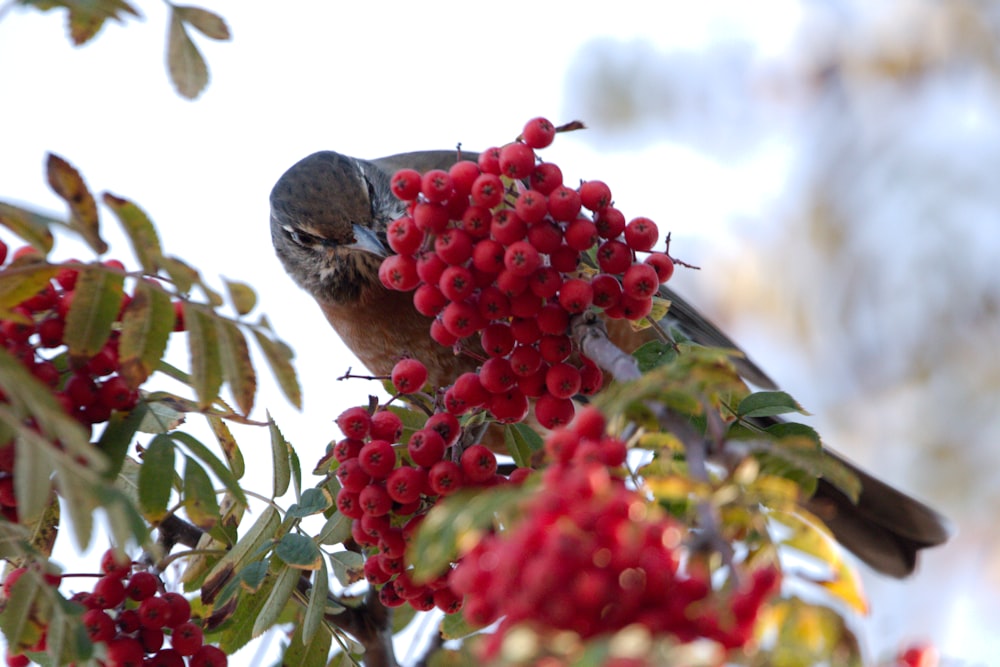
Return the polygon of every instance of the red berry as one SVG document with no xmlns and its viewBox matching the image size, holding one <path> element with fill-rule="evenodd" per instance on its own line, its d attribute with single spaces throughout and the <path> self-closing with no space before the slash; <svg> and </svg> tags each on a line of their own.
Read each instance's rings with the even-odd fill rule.
<svg viewBox="0 0 1000 667">
<path fill-rule="evenodd" d="M 525 276 L 531 275 L 541 264 L 541 257 L 538 251 L 527 241 L 518 241 L 507 247 L 504 258 L 504 264 L 507 269 L 518 275 Z"/>
<path fill-rule="evenodd" d="M 168 601 L 162 597 L 154 596 L 142 601 L 138 608 L 138 617 L 141 627 L 161 629 L 166 626 L 166 622 L 170 611 L 170 605 Z"/>
<path fill-rule="evenodd" d="M 530 182 L 531 188 L 547 196 L 556 188 L 562 184 L 563 180 L 562 173 L 558 166 L 552 163 L 542 163 L 537 165 L 531 176 Z"/>
<path fill-rule="evenodd" d="M 500 150 L 499 163 L 502 174 L 513 179 L 523 179 L 528 177 L 533 171 L 535 160 L 534 150 L 526 144 L 514 142 L 505 146 Z"/>
<path fill-rule="evenodd" d="M 564 245 L 550 253 L 550 265 L 554 268 L 564 273 L 571 273 L 576 271 L 579 261 L 579 251 Z"/>
<path fill-rule="evenodd" d="M 171 648 L 158 650 L 144 661 L 143 667 L 184 667 L 184 658 L 179 651 Z"/>
<path fill-rule="evenodd" d="M 550 394 L 545 394 L 536 401 L 535 408 L 535 414 L 539 424 L 548 429 L 553 429 L 568 424 L 572 419 L 575 410 L 573 402 L 568 398 L 559 398 Z"/>
<path fill-rule="evenodd" d="M 572 189 L 561 185 L 552 190 L 548 197 L 548 209 L 550 214 L 555 220 L 560 221 L 567 222 L 577 217 L 581 207 L 581 203 L 579 193 Z"/>
<path fill-rule="evenodd" d="M 529 190 L 524 191 L 519 194 L 515 207 L 516 212 L 528 225 L 533 225 L 541 221 L 545 216 L 547 212 L 547 197 L 536 190 Z"/>
<path fill-rule="evenodd" d="M 102 349 L 89 360 L 87 364 L 87 370 L 92 376 L 101 377 L 110 374 L 118 368 L 118 357 L 116 349 L 110 343 L 105 345 Z"/>
<path fill-rule="evenodd" d="M 463 300 L 471 294 L 475 288 L 475 283 L 470 270 L 463 266 L 449 266 L 443 271 L 438 285 L 441 291 L 446 298 L 454 302 L 458 302 Z"/>
<path fill-rule="evenodd" d="M 415 359 L 403 359 L 396 363 L 391 372 L 391 380 L 396 390 L 401 394 L 410 394 L 419 391 L 427 381 L 428 375 L 427 368 L 419 361 Z"/>
<path fill-rule="evenodd" d="M 411 460 L 416 464 L 423 467 L 430 467 L 443 458 L 446 447 L 445 440 L 438 432 L 427 428 L 423 428 L 413 433 L 407 445 L 407 450 Z"/>
<path fill-rule="evenodd" d="M 509 325 L 505 323 L 496 322 L 487 326 L 481 333 L 481 343 L 485 352 L 492 357 L 500 357 L 507 356 L 514 348 L 515 341 Z"/>
<path fill-rule="evenodd" d="M 551 364 L 558 363 L 568 358 L 573 351 L 572 341 L 568 335 L 543 335 L 539 342 L 539 350 L 543 360 Z"/>
<path fill-rule="evenodd" d="M 480 379 L 484 388 L 491 393 L 500 393 L 505 392 L 516 384 L 516 377 L 509 361 L 503 357 L 490 357 L 482 366 L 479 372 Z"/>
<path fill-rule="evenodd" d="M 433 317 L 440 313 L 449 301 L 435 284 L 421 284 L 414 293 L 413 298 L 414 307 L 419 313 L 428 317 Z"/>
<path fill-rule="evenodd" d="M 108 549 L 103 554 L 100 562 L 101 572 L 106 575 L 119 578 L 120 579 L 126 577 L 131 571 L 132 564 L 130 559 L 121 551 L 114 549 Z"/>
<path fill-rule="evenodd" d="M 499 209 L 494 215 L 491 224 L 490 232 L 494 239 L 503 245 L 508 246 L 524 238 L 527 232 L 527 225 L 512 209 Z"/>
<path fill-rule="evenodd" d="M 145 653 L 154 653 L 162 649 L 165 636 L 162 629 L 152 628 L 140 628 L 139 632 L 137 637 L 142 645 Z"/>
<path fill-rule="evenodd" d="M 538 315 L 537 320 L 540 330 L 545 334 L 557 335 L 566 333 L 569 327 L 569 315 L 566 310 L 557 304 L 553 303 L 549 303 L 542 308 Z"/>
<path fill-rule="evenodd" d="M 39 346 L 47 348 L 59 347 L 62 343 L 65 327 L 65 320 L 56 316 L 52 316 L 40 322 L 37 327 L 37 331 L 39 335 Z"/>
<path fill-rule="evenodd" d="M 386 478 L 396 465 L 396 455 L 391 443 L 385 440 L 372 440 L 363 447 L 357 459 L 362 469 L 375 480 L 381 480 Z"/>
<path fill-rule="evenodd" d="M 565 281 L 559 293 L 559 303 L 567 312 L 575 314 L 584 312 L 590 306 L 593 301 L 593 289 L 588 281 L 576 278 Z"/>
<path fill-rule="evenodd" d="M 16 448 L 15 443 L 12 441 L 0 446 L 0 472 L 9 473 L 13 472 L 16 453 Z"/>
<path fill-rule="evenodd" d="M 421 176 L 419 172 L 413 169 L 400 169 L 392 177 L 390 183 L 390 188 L 393 194 L 398 198 L 404 201 L 410 201 L 416 199 L 420 192 L 421 184 Z"/>
<path fill-rule="evenodd" d="M 360 493 L 368 484 L 371 480 L 371 476 L 362 468 L 358 459 L 350 459 L 343 462 L 337 469 L 335 473 L 342 487 L 347 490 L 354 493 Z"/>
<path fill-rule="evenodd" d="M 567 227 L 564 236 L 565 241 L 567 245 L 575 250 L 582 251 L 588 250 L 595 245 L 598 239 L 597 228 L 593 222 L 583 217 L 576 217 Z"/>
<path fill-rule="evenodd" d="M 450 446 L 457 442 L 461 434 L 461 425 L 457 418 L 453 415 L 445 412 L 435 412 L 426 422 L 424 428 L 433 430 L 439 433 L 445 441 L 446 446 Z"/>
<path fill-rule="evenodd" d="M 379 268 L 378 274 L 381 282 L 386 288 L 398 291 L 409 291 L 415 289 L 420 281 L 416 267 L 416 260 L 409 256 L 403 255 L 391 255 L 383 260 Z"/>
<path fill-rule="evenodd" d="M 425 234 L 410 217 L 402 217 L 392 222 L 387 229 L 387 240 L 390 248 L 400 255 L 412 255 L 419 249 L 425 239 Z"/>
<path fill-rule="evenodd" d="M 0 240 L 0 265 L 6 260 L 8 252 L 8 248 L 7 244 Z"/>
<path fill-rule="evenodd" d="M 116 375 L 103 382 L 98 390 L 98 399 L 100 403 L 112 410 L 120 410 L 125 409 L 131 405 L 132 392 L 124 378 Z"/>
<path fill-rule="evenodd" d="M 496 277 L 496 287 L 506 296 L 511 298 L 522 293 L 527 290 L 530 284 L 530 278 L 519 275 L 505 269 Z"/>
<path fill-rule="evenodd" d="M 11 508 L 18 506 L 15 490 L 14 483 L 14 476 L 4 473 L 0 480 L 0 506 Z"/>
<path fill-rule="evenodd" d="M 415 223 L 420 230 L 431 233 L 440 233 L 446 229 L 450 219 L 450 215 L 447 208 L 440 203 L 426 202 L 420 202 L 414 207 L 412 215 Z"/>
<path fill-rule="evenodd" d="M 642 217 L 638 217 L 629 222 L 625 229 L 625 238 L 626 242 L 630 248 L 636 251 L 650 251 L 655 244 L 659 236 L 658 228 L 654 222 L 648 218 Z"/>
<path fill-rule="evenodd" d="M 3 582 L 3 590 L 4 596 L 9 598 L 12 590 L 17 581 L 27 572 L 27 568 L 19 567 L 11 570 L 7 575 Z"/>
<path fill-rule="evenodd" d="M 430 334 L 432 339 L 439 344 L 446 347 L 450 347 L 457 343 L 459 337 L 451 333 L 444 325 L 441 319 L 436 319 L 431 323 Z"/>
<path fill-rule="evenodd" d="M 603 373 L 599 367 L 590 360 L 585 358 L 581 370 L 581 382 L 580 393 L 584 395 L 594 395 L 603 387 Z"/>
<path fill-rule="evenodd" d="M 85 612 L 81 620 L 88 635 L 92 642 L 106 642 L 115 636 L 115 625 L 114 621 L 106 612 L 101 609 L 91 609 Z"/>
<path fill-rule="evenodd" d="M 477 301 L 477 309 L 480 315 L 485 319 L 490 321 L 499 320 L 506 320 L 510 315 L 510 300 L 497 286 L 488 286 L 480 291 L 479 297 Z"/>
<path fill-rule="evenodd" d="M 522 421 L 527 414 L 528 408 L 527 398 L 519 388 L 513 388 L 504 393 L 494 394 L 490 397 L 488 408 L 493 417 L 502 423 L 514 423 Z"/>
<path fill-rule="evenodd" d="M 549 299 L 557 294 L 563 283 L 562 275 L 554 267 L 548 266 L 540 266 L 530 278 L 529 288 L 532 293 L 542 298 Z"/>
<path fill-rule="evenodd" d="M 544 301 L 542 297 L 529 290 L 526 290 L 517 295 L 510 298 L 510 311 L 513 316 L 521 318 L 532 318 L 537 316 L 543 305 Z"/>
<path fill-rule="evenodd" d="M 450 167 L 449 172 L 455 193 L 462 197 L 466 197 L 470 194 L 472 186 L 475 180 L 481 173 L 478 165 L 474 162 L 468 160 L 464 160 L 456 163 Z"/>
<path fill-rule="evenodd" d="M 452 413 L 461 414 L 470 409 L 485 405 L 490 399 L 490 395 L 482 385 L 479 376 L 475 373 L 468 372 L 459 376 L 449 392 L 456 408 L 455 410 L 449 409 Z"/>
<path fill-rule="evenodd" d="M 504 192 L 503 184 L 498 176 L 487 172 L 484 168 L 484 173 L 479 176 L 474 182 L 470 193 L 472 204 L 476 206 L 480 206 L 491 209 L 500 204 L 502 200 Z"/>
<path fill-rule="evenodd" d="M 546 386 L 550 394 L 558 398 L 570 398 L 579 392 L 581 384 L 581 376 L 579 370 L 575 367 L 567 363 L 561 362 L 550 365 L 546 377 Z"/>
<path fill-rule="evenodd" d="M 386 440 L 392 443 L 398 442 L 403 430 L 403 426 L 402 421 L 399 416 L 388 410 L 380 410 L 371 416 L 371 428 L 370 430 L 372 439 Z"/>
<path fill-rule="evenodd" d="M 670 279 L 674 271 L 674 261 L 667 255 L 662 253 L 654 252 L 647 257 L 644 261 L 655 269 L 660 283 L 665 283 Z"/>
<path fill-rule="evenodd" d="M 357 458 L 364 444 L 362 440 L 351 438 L 346 438 L 337 442 L 333 447 L 333 453 L 336 460 L 341 463 L 347 460 Z"/>
<path fill-rule="evenodd" d="M 336 499 L 336 505 L 339 512 L 345 516 L 354 519 L 360 519 L 363 515 L 363 510 L 361 506 L 358 493 L 352 492 L 342 488 L 338 492 Z"/>
<path fill-rule="evenodd" d="M 203 645 L 189 660 L 189 667 L 227 667 L 228 658 L 224 652 L 215 646 L 209 645 Z"/>
<path fill-rule="evenodd" d="M 527 233 L 527 239 L 540 253 L 550 254 L 556 251 L 563 243 L 563 232 L 559 225 L 549 220 L 545 220 L 532 224 Z"/>
<path fill-rule="evenodd" d="M 484 173 L 498 175 L 500 174 L 499 155 L 501 150 L 497 147 L 491 147 L 480 153 L 477 164 Z"/>
<path fill-rule="evenodd" d="M 604 182 L 597 180 L 592 180 L 582 183 L 579 189 L 582 205 L 591 211 L 598 212 L 609 206 L 611 202 L 611 192 L 609 187 Z"/>
<path fill-rule="evenodd" d="M 531 346 L 520 345 L 511 353 L 509 358 L 512 370 L 519 378 L 533 375 L 542 366 L 542 357 L 538 350 Z M 520 379 L 518 385 L 520 387 Z"/>
<path fill-rule="evenodd" d="M 133 638 L 120 636 L 107 642 L 107 647 L 105 663 L 106 667 L 143 667 L 144 651 L 139 641 Z"/>
<path fill-rule="evenodd" d="M 194 654 L 203 644 L 203 634 L 201 628 L 193 623 L 189 622 L 185 622 L 175 627 L 171 635 L 171 645 L 177 652 L 184 656 L 189 656 Z"/>
<path fill-rule="evenodd" d="M 449 495 L 459 490 L 463 484 L 462 468 L 455 462 L 448 460 L 436 462 L 428 472 L 428 481 L 431 488 L 435 494 L 444 496 Z"/>
<path fill-rule="evenodd" d="M 383 486 L 373 483 L 365 487 L 359 494 L 358 498 L 361 508 L 365 515 L 374 516 L 385 516 L 392 510 L 392 500 Z"/>
<path fill-rule="evenodd" d="M 652 311 L 652 298 L 634 298 L 627 295 L 623 294 L 621 302 L 619 306 L 621 308 L 623 317 L 632 321 L 636 321 L 645 317 Z"/>
<path fill-rule="evenodd" d="M 548 120 L 542 117 L 538 117 L 530 120 L 526 123 L 522 132 L 522 137 L 526 145 L 532 148 L 537 149 L 543 148 L 551 144 L 556 134 L 556 130 L 553 124 Z"/>
<path fill-rule="evenodd" d="M 134 573 L 130 576 L 126 585 L 126 593 L 129 598 L 136 601 L 141 601 L 155 595 L 159 587 L 160 582 L 157 576 L 147 571 L 140 571 Z"/>
<path fill-rule="evenodd" d="M 476 239 L 482 239 L 488 236 L 492 218 L 492 214 L 488 208 L 483 206 L 476 205 L 474 206 L 469 206 L 462 215 L 461 224 L 461 228 L 466 231 L 469 235 Z"/>
<path fill-rule="evenodd" d="M 485 322 L 475 307 L 465 302 L 454 302 L 447 305 L 442 312 L 441 321 L 449 333 L 459 339 L 467 337 L 476 332 Z"/>
<path fill-rule="evenodd" d="M 447 264 L 452 265 L 463 264 L 471 257 L 473 246 L 473 239 L 468 233 L 461 229 L 455 228 L 449 228 L 436 237 L 434 246 L 436 252 Z"/>
<path fill-rule="evenodd" d="M 453 191 L 453 187 L 451 177 L 448 172 L 438 169 L 432 169 L 425 173 L 421 180 L 421 192 L 426 199 L 431 202 L 442 202 L 449 198 Z"/>
<path fill-rule="evenodd" d="M 613 207 L 609 206 L 599 212 L 595 219 L 595 223 L 597 227 L 599 235 L 603 238 L 608 239 L 613 239 L 618 237 L 625 230 L 626 222 L 625 218 L 621 211 Z"/>
<path fill-rule="evenodd" d="M 371 416 L 365 408 L 361 407 L 354 407 L 346 410 L 337 417 L 336 422 L 341 431 L 349 438 L 364 439 L 369 433 L 371 425 Z"/>
<path fill-rule="evenodd" d="M 621 285 L 616 277 L 608 274 L 598 274 L 591 279 L 591 285 L 593 292 L 593 305 L 606 309 L 614 307 L 620 302 L 622 294 Z"/>
<path fill-rule="evenodd" d="M 175 628 L 181 624 L 187 622 L 191 616 L 191 607 L 189 602 L 183 595 L 173 592 L 167 592 L 162 596 L 168 603 L 168 612 L 166 622 L 167 627 Z"/>
<path fill-rule="evenodd" d="M 473 265 L 478 269 L 485 272 L 494 273 L 499 273 L 504 267 L 505 250 L 503 245 L 498 241 L 491 239 L 482 239 L 473 247 L 472 256 Z"/>
<path fill-rule="evenodd" d="M 602 272 L 612 274 L 622 274 L 632 263 L 632 252 L 625 243 L 615 240 L 609 240 L 600 245 L 596 254 L 599 266 Z"/>
<path fill-rule="evenodd" d="M 493 478 L 497 468 L 496 455 L 483 445 L 478 444 L 470 447 L 463 452 L 460 459 L 462 470 L 466 480 L 475 484 L 481 483 Z"/>
<path fill-rule="evenodd" d="M 533 318 L 516 318 L 511 321 L 510 327 L 515 339 L 519 343 L 523 345 L 530 345 L 536 343 L 540 338 L 542 334 L 537 320 Z"/>
<path fill-rule="evenodd" d="M 421 491 L 426 483 L 426 473 L 421 469 L 407 466 L 403 466 L 392 471 L 386 481 L 386 490 L 390 498 L 397 503 L 406 504 L 419 500 Z"/>
<path fill-rule="evenodd" d="M 648 264 L 634 264 L 625 271 L 622 282 L 624 294 L 635 299 L 641 299 L 650 297 L 656 294 L 659 288 L 659 280 L 655 269 Z"/>
<path fill-rule="evenodd" d="M 135 632 L 141 628 L 139 616 L 137 610 L 133 609 L 126 609 L 119 612 L 116 619 L 116 624 L 120 631 L 127 634 Z"/>
<path fill-rule="evenodd" d="M 443 272 L 448 266 L 436 253 L 428 252 L 420 255 L 417 260 L 417 272 L 418 276 L 424 283 L 431 284 L 437 284 Z"/>
</svg>

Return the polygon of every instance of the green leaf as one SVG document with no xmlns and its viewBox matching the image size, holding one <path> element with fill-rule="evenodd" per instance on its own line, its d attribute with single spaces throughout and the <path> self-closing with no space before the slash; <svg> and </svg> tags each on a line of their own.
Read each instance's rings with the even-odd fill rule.
<svg viewBox="0 0 1000 667">
<path fill-rule="evenodd" d="M 244 415 L 249 414 L 253 406 L 257 385 L 255 372 L 250 358 L 248 346 L 245 338 L 239 328 L 231 321 L 219 317 L 215 319 L 218 338 L 220 342 L 220 354 L 223 376 L 228 383 L 237 405 Z"/>
<path fill-rule="evenodd" d="M 123 20 L 122 14 L 126 13 L 138 17 L 139 13 L 123 0 L 20 0 L 21 4 L 31 5 L 43 11 L 55 8 L 67 8 L 69 12 L 69 31 L 72 42 L 78 46 L 85 43 L 95 36 L 107 19 Z"/>
<path fill-rule="evenodd" d="M 50 280 L 58 273 L 61 267 L 39 262 L 14 268 L 6 267 L 0 274 L 0 310 L 6 311 L 39 292 L 50 284 Z"/>
<path fill-rule="evenodd" d="M 175 5 L 174 9 L 182 20 L 196 29 L 208 38 L 221 41 L 229 40 L 231 36 L 225 21 L 218 15 L 202 8 L 190 6 L 179 6 Z"/>
<path fill-rule="evenodd" d="M 245 472 L 245 462 L 241 451 L 227 424 L 220 417 L 208 416 L 207 420 L 226 458 L 230 469 L 237 480 L 242 478 Z"/>
<path fill-rule="evenodd" d="M 345 587 L 364 579 L 364 574 L 363 570 L 364 562 L 364 557 L 357 552 L 344 550 L 336 552 L 329 555 L 330 560 L 334 575 L 337 579 L 339 583 Z"/>
<path fill-rule="evenodd" d="M 35 525 L 41 518 L 50 501 L 52 486 L 50 478 L 52 471 L 52 463 L 47 456 L 38 455 L 30 451 L 25 452 L 27 443 L 23 441 L 18 445 L 19 451 L 28 454 L 16 456 L 14 462 L 14 485 L 20 522 L 30 526 Z"/>
<path fill-rule="evenodd" d="M 296 518 L 302 518 L 324 512 L 327 509 L 333 504 L 333 500 L 325 489 L 315 488 L 308 488 L 302 494 L 298 502 L 291 505 L 286 512 L 286 516 Z"/>
<path fill-rule="evenodd" d="M 72 365 L 77 366 L 83 364 L 100 351 L 110 336 L 113 324 L 117 319 L 123 297 L 124 274 L 102 266 L 89 265 L 80 267 L 72 301 L 66 320 L 64 341 L 67 345 Z"/>
<path fill-rule="evenodd" d="M 119 372 L 129 383 L 131 387 L 136 388 L 146 380 L 158 366 L 165 352 L 169 337 L 173 330 L 175 317 L 173 306 L 169 296 L 159 288 L 145 281 L 139 281 L 136 285 L 132 298 L 126 307 L 121 319 L 122 323 L 121 336 L 119 342 Z"/>
<path fill-rule="evenodd" d="M 116 411 L 112 413 L 95 446 L 109 458 L 110 466 L 105 476 L 109 479 L 116 477 L 121 470 L 128 451 L 141 424 L 146 418 L 149 408 L 145 403 L 140 403 L 128 412 Z"/>
<path fill-rule="evenodd" d="M 99 220 L 96 202 L 78 171 L 60 156 L 50 153 L 47 159 L 46 169 L 48 182 L 53 191 L 70 206 L 70 219 L 69 226 L 77 232 L 97 254 L 103 254 L 109 249 L 99 234 Z"/>
<path fill-rule="evenodd" d="M 255 292 L 248 284 L 238 281 L 224 280 L 230 300 L 237 313 L 241 316 L 247 315 L 254 309 L 257 299 Z"/>
<path fill-rule="evenodd" d="M 296 625 L 295 631 L 282 658 L 282 664 L 306 667 L 326 667 L 332 642 L 332 635 L 330 631 L 317 624 L 311 635 L 307 634 L 308 630 L 305 623 Z M 316 630 L 320 630 L 317 634 Z"/>
<path fill-rule="evenodd" d="M 255 634 L 254 625 L 261 610 L 268 601 L 276 583 L 276 577 L 269 574 L 257 591 L 249 594 L 241 594 L 239 602 L 231 619 L 222 633 L 218 645 L 225 652 L 230 655 L 246 645 L 252 639 L 260 633 Z"/>
<path fill-rule="evenodd" d="M 197 270 L 187 264 L 178 258 L 169 256 L 164 256 L 160 258 L 161 268 L 165 271 L 180 293 L 188 293 L 194 284 L 200 280 Z"/>
<path fill-rule="evenodd" d="M 38 614 L 25 612 L 34 609 L 44 586 L 39 573 L 29 570 L 15 582 L 5 602 L 5 606 L 0 616 L 0 628 L 9 646 L 16 647 L 25 647 L 37 640 L 41 633 L 40 625 L 32 617 Z"/>
<path fill-rule="evenodd" d="M 762 391 L 751 394 L 742 400 L 737 409 L 737 414 L 742 418 L 766 417 L 795 412 L 803 414 L 808 414 L 788 393 L 780 391 Z"/>
<path fill-rule="evenodd" d="M 171 80 L 180 95 L 188 99 L 194 99 L 206 88 L 208 81 L 208 71 L 204 59 L 187 33 L 185 28 L 183 16 L 172 6 L 169 22 L 167 62 Z"/>
<path fill-rule="evenodd" d="M 272 453 L 273 471 L 273 484 L 272 493 L 274 498 L 280 497 L 288 490 L 291 474 L 289 460 L 289 446 L 279 429 L 268 412 L 267 419 L 269 428 Z"/>
<path fill-rule="evenodd" d="M 265 580 L 268 570 L 268 565 L 267 561 L 257 561 L 247 565 L 240 573 L 239 580 L 242 589 L 252 593 L 259 591 Z"/>
<path fill-rule="evenodd" d="M 255 328 L 253 332 L 256 341 L 264 355 L 273 374 L 287 400 L 296 407 L 301 409 L 301 391 L 294 368 L 291 363 L 293 356 L 291 349 L 283 343 L 270 338 L 262 332 Z"/>
<path fill-rule="evenodd" d="M 338 511 L 332 514 L 321 529 L 316 537 L 317 541 L 321 544 L 328 545 L 334 545 L 343 543 L 352 536 L 351 530 L 352 520 Z"/>
<path fill-rule="evenodd" d="M 632 356 L 636 358 L 641 372 L 645 373 L 657 367 L 670 363 L 676 358 L 677 354 L 675 347 L 668 343 L 657 340 L 653 340 L 642 345 L 632 352 Z"/>
<path fill-rule="evenodd" d="M 289 601 L 301 576 L 300 570 L 290 567 L 282 567 L 278 572 L 275 583 L 254 622 L 251 634 L 254 638 L 259 636 L 277 622 Z"/>
<path fill-rule="evenodd" d="M 192 458 L 186 457 L 184 476 L 184 505 L 188 516 L 194 524 L 205 530 L 211 529 L 219 519 L 220 511 L 211 480 L 205 470 Z"/>
<path fill-rule="evenodd" d="M 316 544 L 310 537 L 297 533 L 290 533 L 283 536 L 274 548 L 275 555 L 291 567 L 300 570 L 316 570 L 320 568 L 322 560 L 322 554 Z"/>
<path fill-rule="evenodd" d="M 480 630 L 484 626 L 473 626 L 467 623 L 463 614 L 459 613 L 445 615 L 441 622 L 440 630 L 442 638 L 446 640 L 455 640 L 464 638 Z"/>
<path fill-rule="evenodd" d="M 407 547 L 406 561 L 416 564 L 411 575 L 415 582 L 423 582 L 434 578 L 458 557 L 461 545 L 470 545 L 477 542 L 481 534 L 492 526 L 499 511 L 509 506 L 530 491 L 519 488 L 506 488 L 497 487 L 484 490 L 463 490 L 441 501 L 431 509 L 417 531 L 416 539 Z"/>
<path fill-rule="evenodd" d="M 174 477 L 174 444 L 168 436 L 158 435 L 151 440 L 143 455 L 138 478 L 139 506 L 144 515 L 151 521 L 157 521 L 166 516 L 166 510 L 170 499 Z"/>
<path fill-rule="evenodd" d="M 105 204 L 109 207 L 119 220 L 130 241 L 134 253 L 145 273 L 151 275 L 155 274 L 159 266 L 159 260 L 162 255 L 162 250 L 156 230 L 146 213 L 131 201 L 106 192 L 102 197 Z"/>
<path fill-rule="evenodd" d="M 199 408 L 206 409 L 217 399 L 222 382 L 221 353 L 213 313 L 206 308 L 186 301 L 183 307 L 185 324 L 187 328 L 191 369 L 191 380 L 198 400 Z"/>
<path fill-rule="evenodd" d="M 53 235 L 49 227 L 55 225 L 66 225 L 63 221 L 26 209 L 0 201 L 0 223 L 8 228 L 21 238 L 44 254 L 48 253 L 53 245 Z"/>
<path fill-rule="evenodd" d="M 303 644 L 307 644 L 313 640 L 318 630 L 322 627 L 329 588 L 329 573 L 325 560 L 321 558 L 320 567 L 313 579 L 304 619 L 301 625 L 301 640 Z M 289 664 L 302 664 L 296 661 Z M 323 656 L 325 662 L 326 651 Z"/>
<path fill-rule="evenodd" d="M 247 498 L 236 477 L 216 455 L 206 446 L 188 433 L 179 431 L 170 434 L 174 440 L 185 447 L 196 457 L 206 464 L 219 479 L 236 501 L 244 506 L 248 504 Z"/>
<path fill-rule="evenodd" d="M 543 441 L 536 431 L 525 423 L 505 424 L 503 434 L 508 454 L 514 459 L 515 464 L 519 467 L 530 467 L 532 454 L 542 449 Z"/>
<path fill-rule="evenodd" d="M 278 511 L 272 506 L 268 505 L 243 537 L 236 544 L 213 568 L 206 578 L 202 594 L 205 603 L 212 603 L 222 588 L 245 563 L 265 544 L 272 540 L 281 523 Z"/>
<path fill-rule="evenodd" d="M 129 493 L 119 488 L 102 487 L 95 490 L 96 505 L 105 510 L 110 528 L 115 544 L 126 544 L 133 543 L 139 545 L 146 544 L 149 534 L 149 528 Z"/>
</svg>

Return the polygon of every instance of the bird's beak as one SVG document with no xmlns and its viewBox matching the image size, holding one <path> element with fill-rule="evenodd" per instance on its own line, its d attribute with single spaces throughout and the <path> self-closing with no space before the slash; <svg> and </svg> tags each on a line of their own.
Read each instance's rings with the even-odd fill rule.
<svg viewBox="0 0 1000 667">
<path fill-rule="evenodd" d="M 361 250 L 369 252 L 383 258 L 389 256 L 390 253 L 374 233 L 369 228 L 354 224 L 353 229 L 355 240 L 353 243 L 344 245 L 345 248 Z"/>
</svg>

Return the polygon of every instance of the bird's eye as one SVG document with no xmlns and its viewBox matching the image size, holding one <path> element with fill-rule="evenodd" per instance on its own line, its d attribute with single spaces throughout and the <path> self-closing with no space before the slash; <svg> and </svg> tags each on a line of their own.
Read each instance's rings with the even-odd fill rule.
<svg viewBox="0 0 1000 667">
<path fill-rule="evenodd" d="M 283 227 L 284 230 L 291 242 L 302 247 L 308 245 L 312 238 L 311 235 L 304 233 L 290 227 Z"/>
</svg>

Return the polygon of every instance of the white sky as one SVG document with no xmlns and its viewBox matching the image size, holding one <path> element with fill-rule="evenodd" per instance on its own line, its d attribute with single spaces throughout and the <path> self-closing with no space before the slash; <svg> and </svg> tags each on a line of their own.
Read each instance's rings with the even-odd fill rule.
<svg viewBox="0 0 1000 667">
<path fill-rule="evenodd" d="M 157 223 L 165 250 L 191 262 L 219 287 L 218 275 L 249 281 L 258 291 L 261 309 L 296 351 L 305 399 L 303 414 L 283 403 L 263 365 L 256 417 L 267 407 L 308 466 L 337 433 L 332 418 L 375 387 L 332 380 L 355 362 L 326 324 L 312 301 L 289 281 L 273 254 L 268 231 L 268 192 L 282 172 L 301 157 L 323 148 L 364 157 L 421 149 L 453 147 L 458 141 L 472 150 L 512 139 L 526 119 L 540 114 L 560 123 L 581 115 L 564 105 L 564 73 L 581 45 L 596 36 L 649 40 L 660 48 L 696 48 L 721 34 L 749 35 L 765 54 L 782 50 L 797 18 L 797 3 L 791 0 L 761 4 L 743 2 L 663 3 L 633 2 L 598 3 L 320 2 L 257 3 L 222 0 L 204 2 L 228 21 L 235 40 L 223 44 L 194 36 L 208 62 L 212 82 L 199 100 L 190 103 L 176 96 L 165 73 L 166 5 L 134 0 L 146 19 L 123 26 L 109 23 L 91 44 L 75 50 L 66 38 L 63 12 L 10 11 L 0 22 L 0 198 L 60 213 L 65 209 L 44 184 L 44 153 L 55 151 L 80 169 L 94 193 L 109 190 L 138 202 Z M 781 183 L 778 169 L 729 169 L 690 150 L 659 142 L 640 150 L 598 154 L 579 137 L 560 137 L 545 156 L 561 164 L 568 176 L 605 179 L 627 214 L 669 219 L 676 241 L 719 230 L 740 213 L 758 209 Z M 252 467 L 258 456 L 270 460 L 263 436 L 241 428 L 236 434 Z M 105 230 L 116 256 L 135 266 L 110 214 L 104 210 Z M 89 255 L 57 241 L 56 258 Z M 684 185 L 663 193 L 663 179 Z M 781 162 L 776 152 L 763 163 Z M 270 488 L 266 471 L 260 489 Z"/>
</svg>

